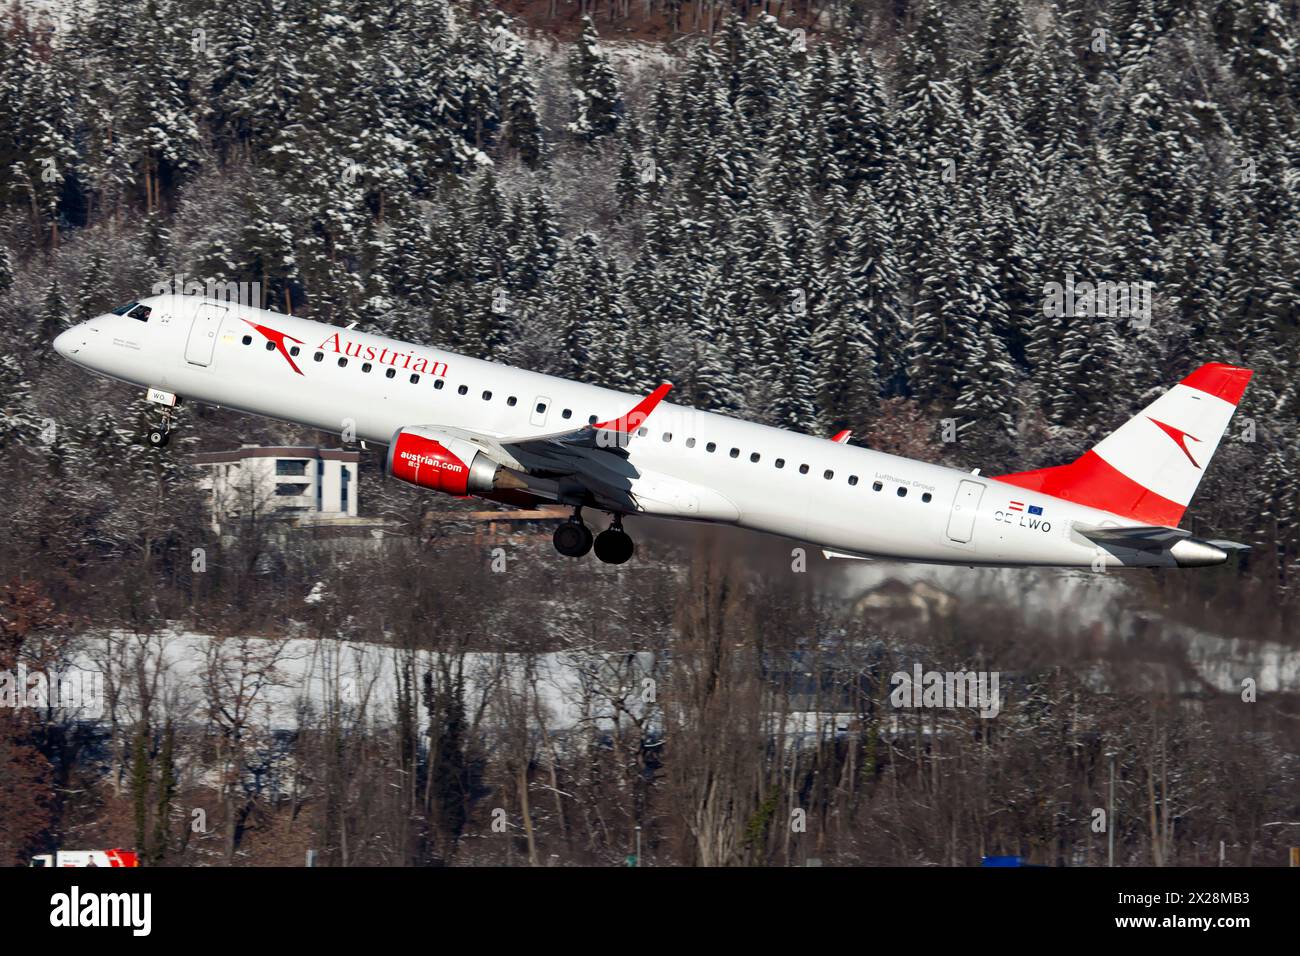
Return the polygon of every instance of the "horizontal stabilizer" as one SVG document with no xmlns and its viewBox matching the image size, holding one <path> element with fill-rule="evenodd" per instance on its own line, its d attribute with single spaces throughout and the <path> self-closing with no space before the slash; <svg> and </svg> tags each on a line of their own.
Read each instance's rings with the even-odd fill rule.
<svg viewBox="0 0 1300 956">
<path fill-rule="evenodd" d="M 1167 555 L 1169 561 L 1180 567 L 1198 567 L 1219 565 L 1225 563 L 1229 553 L 1249 548 L 1234 542 L 1206 541 L 1192 537 L 1190 533 L 1181 529 L 1159 526 L 1112 527 L 1088 527 L 1075 523 L 1073 530 L 1105 550 L 1122 549 Z"/>
<path fill-rule="evenodd" d="M 1219 539 L 1207 541 L 1210 545 L 1226 552 L 1247 552 L 1253 550 L 1250 545 L 1232 541 Z"/>
<path fill-rule="evenodd" d="M 1074 530 L 1085 537 L 1099 544 L 1107 544 L 1140 550 L 1164 551 L 1177 541 L 1191 536 L 1189 532 L 1180 529 L 1161 526 L 1116 527 L 1090 527 L 1074 524 Z"/>
</svg>

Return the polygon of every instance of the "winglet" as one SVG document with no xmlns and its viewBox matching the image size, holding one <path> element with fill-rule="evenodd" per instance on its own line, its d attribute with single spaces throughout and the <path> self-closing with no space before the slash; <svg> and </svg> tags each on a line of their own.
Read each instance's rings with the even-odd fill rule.
<svg viewBox="0 0 1300 956">
<path fill-rule="evenodd" d="M 593 428 L 600 430 L 607 430 L 617 432 L 625 435 L 629 434 L 640 426 L 673 387 L 671 383 L 663 383 L 650 394 L 644 398 L 631 410 L 619 418 L 595 424 Z"/>
<path fill-rule="evenodd" d="M 846 444 L 849 440 L 852 433 L 848 428 L 835 434 L 831 439 L 832 442 L 839 444 Z"/>
</svg>

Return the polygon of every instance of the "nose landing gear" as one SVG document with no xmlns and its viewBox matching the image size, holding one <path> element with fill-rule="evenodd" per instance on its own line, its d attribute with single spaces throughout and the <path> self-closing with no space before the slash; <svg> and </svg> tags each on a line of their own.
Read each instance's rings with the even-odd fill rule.
<svg viewBox="0 0 1300 956">
<path fill-rule="evenodd" d="M 173 408 L 164 408 L 162 423 L 149 427 L 146 434 L 146 438 L 150 446 L 159 448 L 167 445 L 172 427 L 172 420 Z"/>
<path fill-rule="evenodd" d="M 162 412 L 162 420 L 160 424 L 150 426 L 146 432 L 146 440 L 150 446 L 158 448 L 167 446 L 172 425 L 172 420 L 175 409 L 176 398 L 168 393 L 161 392 L 155 389 L 150 389 L 149 400 L 163 405 Z M 170 400 L 170 404 L 156 397 L 155 393 L 159 396 L 166 396 Z"/>
</svg>

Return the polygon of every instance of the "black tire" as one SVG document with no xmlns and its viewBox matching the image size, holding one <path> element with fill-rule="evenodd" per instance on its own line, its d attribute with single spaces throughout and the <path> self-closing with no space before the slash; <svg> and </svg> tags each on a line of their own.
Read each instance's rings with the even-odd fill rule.
<svg viewBox="0 0 1300 956">
<path fill-rule="evenodd" d="M 633 555 L 635 548 L 632 539 L 623 531 L 611 528 L 595 537 L 594 548 L 597 558 L 605 563 L 616 565 L 626 563 Z"/>
<path fill-rule="evenodd" d="M 557 551 L 564 556 L 578 558 L 586 555 L 593 547 L 593 536 L 590 530 L 582 523 L 575 521 L 569 521 L 557 527 L 553 535 L 553 542 Z"/>
<path fill-rule="evenodd" d="M 147 437 L 148 443 L 154 447 L 163 447 L 167 445 L 169 440 L 169 432 L 160 428 L 154 428 L 149 430 Z"/>
</svg>

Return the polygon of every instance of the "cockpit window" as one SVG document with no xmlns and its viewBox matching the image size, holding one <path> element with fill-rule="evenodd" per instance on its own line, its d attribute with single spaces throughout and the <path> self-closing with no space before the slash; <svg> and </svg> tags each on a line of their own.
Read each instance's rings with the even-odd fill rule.
<svg viewBox="0 0 1300 956">
<path fill-rule="evenodd" d="M 128 313 L 129 317 L 143 322 L 147 322 L 151 313 L 151 307 L 143 305 L 139 305 L 134 309 Z"/>
<path fill-rule="evenodd" d="M 135 308 L 138 304 L 135 300 L 115 309 L 111 313 L 119 316 L 128 314 L 131 309 Z"/>
</svg>

